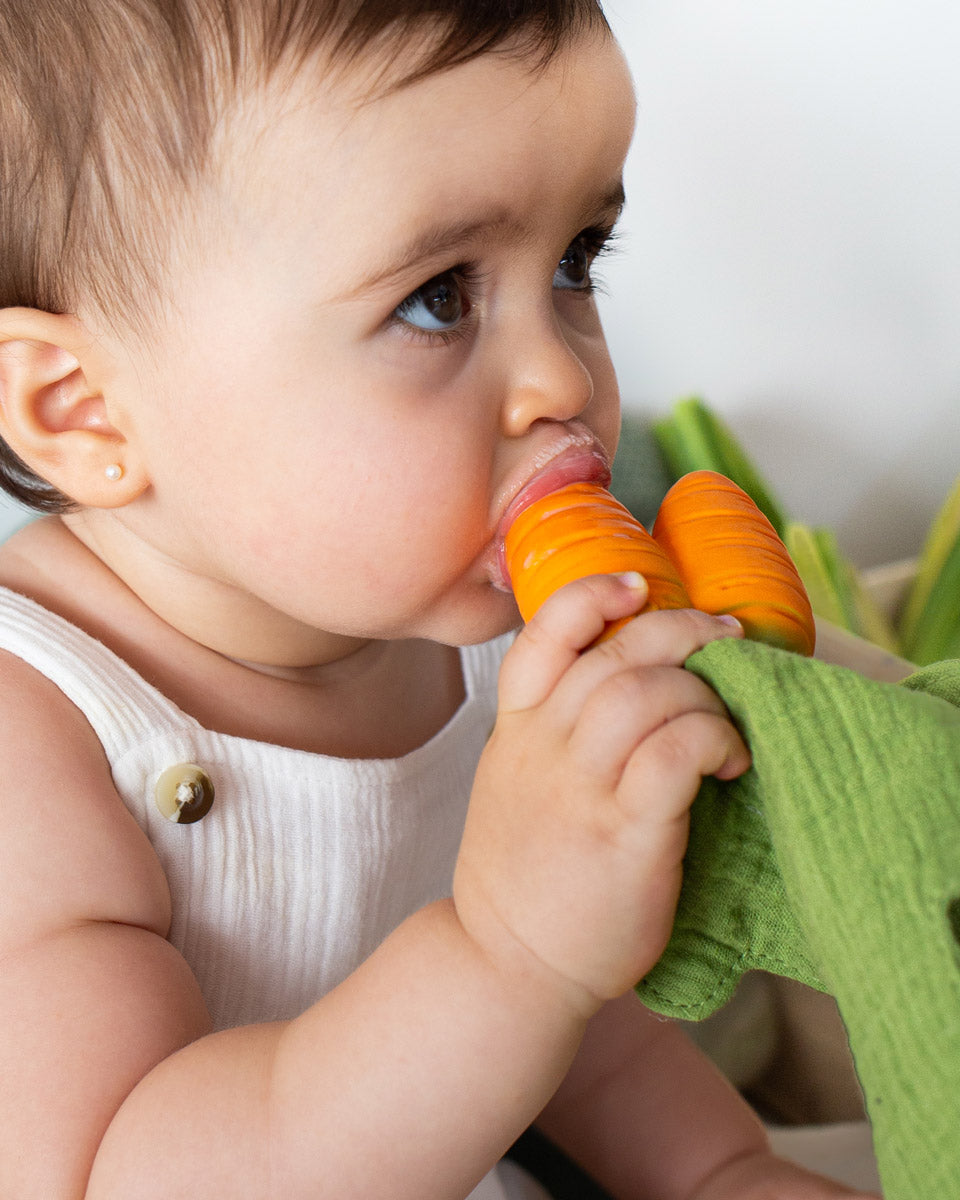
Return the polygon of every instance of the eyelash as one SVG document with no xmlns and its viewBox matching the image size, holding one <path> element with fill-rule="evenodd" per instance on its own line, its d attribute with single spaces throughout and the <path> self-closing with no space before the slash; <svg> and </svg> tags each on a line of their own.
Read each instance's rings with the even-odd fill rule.
<svg viewBox="0 0 960 1200">
<path fill-rule="evenodd" d="M 598 258 L 613 253 L 618 249 L 617 242 L 619 235 L 618 231 L 612 226 L 602 226 L 596 225 L 585 228 L 573 241 L 580 242 L 587 252 L 591 269 Z M 589 282 L 582 292 L 591 295 L 603 290 L 602 286 L 595 281 L 591 275 Z"/>
<path fill-rule="evenodd" d="M 464 319 L 451 329 L 424 330 L 412 324 L 399 315 L 400 304 L 391 316 L 391 324 L 400 327 L 403 335 L 418 343 L 430 346 L 454 344 L 464 339 L 472 329 L 474 305 L 470 309 Z M 617 232 L 613 226 L 592 225 L 585 228 L 573 239 L 568 248 L 579 243 L 587 253 L 590 271 L 597 259 L 616 250 Z M 467 297 L 474 297 L 483 287 L 489 275 L 475 263 L 463 262 L 433 277 L 452 276 Z M 591 275 L 582 287 L 568 290 L 581 297 L 597 295 L 603 288 Z M 416 288 L 405 300 L 420 290 Z"/>
</svg>

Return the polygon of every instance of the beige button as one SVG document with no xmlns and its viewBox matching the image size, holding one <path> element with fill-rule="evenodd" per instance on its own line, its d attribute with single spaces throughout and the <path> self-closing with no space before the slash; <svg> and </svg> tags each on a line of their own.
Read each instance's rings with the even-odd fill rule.
<svg viewBox="0 0 960 1200">
<path fill-rule="evenodd" d="M 190 763 L 181 763 L 168 768 L 161 773 L 155 785 L 155 802 L 162 815 L 171 822 L 188 824 L 198 821 L 208 813 L 214 801 L 214 788 L 209 776 L 201 767 Z"/>
</svg>

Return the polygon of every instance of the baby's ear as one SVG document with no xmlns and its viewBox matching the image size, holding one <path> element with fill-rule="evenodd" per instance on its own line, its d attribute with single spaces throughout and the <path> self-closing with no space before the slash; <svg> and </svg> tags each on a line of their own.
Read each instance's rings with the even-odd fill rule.
<svg viewBox="0 0 960 1200">
<path fill-rule="evenodd" d="M 147 483 L 134 450 L 113 416 L 104 381 L 110 378 L 108 353 L 76 317 L 23 308 L 0 309 L 0 435 L 29 468 L 65 495 L 84 507 L 120 507 L 144 491 Z"/>
</svg>

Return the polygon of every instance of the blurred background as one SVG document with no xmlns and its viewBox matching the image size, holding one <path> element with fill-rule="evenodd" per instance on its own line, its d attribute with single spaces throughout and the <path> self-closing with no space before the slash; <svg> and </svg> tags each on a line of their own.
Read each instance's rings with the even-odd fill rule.
<svg viewBox="0 0 960 1200">
<path fill-rule="evenodd" d="M 626 174 L 627 204 L 618 251 L 601 264 L 602 310 L 627 409 L 659 416 L 680 396 L 700 393 L 732 427 L 797 520 L 832 525 L 852 560 L 866 566 L 916 553 L 926 527 L 960 468 L 960 6 L 938 0 L 606 0 L 605 10 L 631 64 L 639 100 L 638 129 Z"/>
<path fill-rule="evenodd" d="M 639 124 L 627 171 L 628 203 L 618 252 L 602 263 L 602 308 L 626 406 L 640 415 L 662 415 L 678 397 L 698 392 L 727 420 L 798 521 L 831 525 L 854 562 L 867 566 L 916 553 L 929 520 L 960 467 L 960 6 L 946 0 L 606 0 L 605 9 L 631 63 L 639 98 Z M 0 501 L 0 537 L 25 519 L 14 505 Z"/>
</svg>

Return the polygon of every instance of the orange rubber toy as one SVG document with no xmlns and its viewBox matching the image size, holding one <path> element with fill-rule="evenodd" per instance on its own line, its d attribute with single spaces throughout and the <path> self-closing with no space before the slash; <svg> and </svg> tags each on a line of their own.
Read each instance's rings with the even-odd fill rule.
<svg viewBox="0 0 960 1200">
<path fill-rule="evenodd" d="M 794 564 L 772 526 L 749 497 L 726 477 L 711 471 L 695 471 L 681 478 L 664 497 L 651 535 L 604 487 L 575 482 L 543 497 L 521 511 L 505 538 L 505 557 L 521 616 L 528 621 L 550 594 L 568 582 L 592 574 L 637 571 L 646 578 L 650 591 L 645 610 L 692 607 L 717 615 L 728 612 L 739 619 L 747 636 L 809 656 L 814 651 L 815 629 L 809 601 Z M 611 622 L 600 639 L 611 636 L 625 621 Z"/>
</svg>

